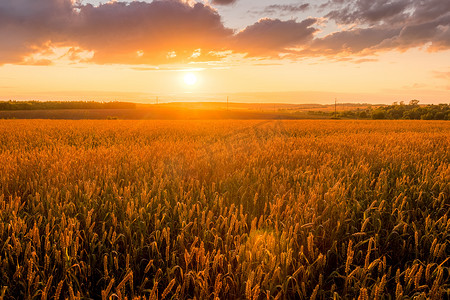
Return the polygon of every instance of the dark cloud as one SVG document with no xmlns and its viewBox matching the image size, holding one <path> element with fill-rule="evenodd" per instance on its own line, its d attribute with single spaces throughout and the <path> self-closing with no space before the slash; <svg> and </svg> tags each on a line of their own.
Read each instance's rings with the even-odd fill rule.
<svg viewBox="0 0 450 300">
<path fill-rule="evenodd" d="M 397 26 L 419 24 L 434 21 L 437 19 L 450 14 L 450 1 L 444 0 L 381 0 L 377 1 L 369 0 L 356 0 L 350 1 L 332 0 L 325 4 L 326 7 L 332 7 L 332 9 L 325 17 L 333 20 L 340 24 L 353 24 L 376 25 L 385 24 L 391 26 Z"/>
<path fill-rule="evenodd" d="M 308 3 L 304 3 L 306 4 L 300 4 L 280 5 L 270 5 L 266 7 L 266 11 L 275 11 L 294 12 L 301 12 L 305 11 L 309 8 L 310 4 Z"/>
<path fill-rule="evenodd" d="M 384 48 L 393 48 L 406 49 L 417 46 L 423 45 L 427 43 L 431 43 L 429 48 L 433 49 L 450 46 L 449 41 L 450 41 L 449 37 L 450 15 L 449 16 L 437 19 L 433 21 L 417 24 L 413 24 L 404 26 L 399 34 L 396 38 L 387 41 L 381 45 Z"/>
<path fill-rule="evenodd" d="M 218 5 L 229 5 L 233 4 L 238 1 L 236 0 L 212 0 L 212 3 Z"/>
<path fill-rule="evenodd" d="M 414 5 L 414 11 L 411 17 L 411 21 L 416 23 L 427 22 L 435 20 L 445 15 L 449 16 L 450 12 L 450 1 L 444 0 L 421 0 L 417 1 L 413 1 Z"/>
<path fill-rule="evenodd" d="M 316 23 L 316 19 L 311 18 L 301 22 L 297 22 L 293 20 L 283 21 L 276 19 L 263 19 L 239 32 L 235 37 L 235 44 L 234 46 L 237 51 L 246 52 L 251 56 L 266 55 L 276 55 L 280 52 L 289 52 L 286 48 L 293 47 L 297 47 L 302 46 L 313 39 L 313 35 L 318 29 L 310 27 Z"/>
<path fill-rule="evenodd" d="M 367 28 L 363 29 L 357 28 L 356 29 L 341 31 L 328 35 L 324 38 L 316 39 L 310 44 L 308 49 L 304 51 L 305 55 L 309 54 L 316 55 L 331 55 L 360 54 L 366 52 L 369 54 L 373 53 L 375 47 L 384 41 L 396 37 L 400 31 L 399 29 L 380 28 Z"/>
<path fill-rule="evenodd" d="M 389 22 L 390 24 L 404 21 L 409 15 L 407 11 L 412 5 L 412 0 L 396 0 L 398 1 L 382 0 L 377 1 L 369 0 L 356 0 L 358 1 L 334 2 L 335 5 L 339 4 L 337 9 L 333 10 L 326 15 L 326 17 L 334 20 L 338 23 L 343 24 L 365 23 L 374 24 L 380 22 Z"/>
<path fill-rule="evenodd" d="M 282 5 L 278 4 L 266 6 L 266 7 L 260 10 L 251 10 L 248 12 L 253 13 L 259 15 L 271 15 L 275 14 L 284 15 L 288 15 L 300 12 L 304 12 L 310 8 L 310 4 L 309 3 L 306 3 L 302 4 L 290 4 Z"/>
<path fill-rule="evenodd" d="M 450 13 L 450 1 L 444 0 L 379 0 L 375 1 L 371 0 L 353 0 L 349 1 L 339 0 L 332 0 L 320 6 L 322 8 L 328 8 L 332 10 L 325 17 L 332 19 L 341 24 L 368 24 L 383 23 L 391 25 L 394 23 L 407 23 L 405 24 L 429 22 Z"/>
<path fill-rule="evenodd" d="M 66 26 L 66 21 L 71 19 L 72 13 L 72 3 L 68 0 L 41 0 L 37 1 L 21 0 L 0 0 L 0 64 L 3 62 L 16 63 L 21 62 L 24 56 L 29 55 L 38 51 L 42 51 L 48 41 L 61 39 L 60 31 Z"/>
<path fill-rule="evenodd" d="M 318 9 L 321 11 L 328 9 L 333 9 L 337 7 L 339 7 L 346 3 L 347 0 L 330 0 L 327 2 L 323 3 L 319 5 L 318 4 Z"/>
<path fill-rule="evenodd" d="M 341 24 L 351 24 L 357 28 L 340 31 L 315 40 L 305 53 L 336 55 L 355 54 L 361 55 L 372 54 L 376 52 L 396 49 L 401 50 L 427 45 L 428 50 L 441 50 L 450 48 L 450 1 L 444 0 L 398 0 L 394 1 L 386 0 L 375 1 L 367 0 L 345 1 L 335 0 L 329 1 L 326 5 L 334 9 L 325 16 Z"/>
</svg>

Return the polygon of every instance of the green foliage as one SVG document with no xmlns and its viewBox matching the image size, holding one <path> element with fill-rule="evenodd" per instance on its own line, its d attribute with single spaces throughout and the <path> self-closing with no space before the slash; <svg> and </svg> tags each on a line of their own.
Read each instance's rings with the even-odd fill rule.
<svg viewBox="0 0 450 300">
<path fill-rule="evenodd" d="M 419 100 L 412 100 L 406 105 L 401 101 L 399 105 L 396 101 L 391 105 L 381 106 L 374 108 L 370 108 L 363 110 L 351 110 L 338 112 L 338 117 L 352 119 L 365 119 L 369 118 L 374 119 L 385 119 L 396 120 L 400 119 L 417 120 L 450 120 L 450 104 L 445 104 L 433 105 L 419 106 Z M 334 113 L 328 113 L 329 116 L 334 116 Z"/>
<path fill-rule="evenodd" d="M 386 112 L 382 110 L 378 109 L 372 112 L 372 119 L 386 119 Z"/>
<path fill-rule="evenodd" d="M 383 106 L 373 110 L 371 112 L 372 119 L 406 119 L 417 120 L 421 119 L 426 120 L 450 120 L 450 105 L 446 104 L 419 106 L 419 100 L 411 100 L 408 105 L 401 104 L 399 105 L 395 104 L 388 106 Z"/>
</svg>

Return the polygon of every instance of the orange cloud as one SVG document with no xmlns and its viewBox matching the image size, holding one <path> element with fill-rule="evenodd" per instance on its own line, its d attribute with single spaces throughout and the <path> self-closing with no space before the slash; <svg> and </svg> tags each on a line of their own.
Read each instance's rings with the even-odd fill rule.
<svg viewBox="0 0 450 300">
<path fill-rule="evenodd" d="M 329 10 L 324 18 L 346 25 L 352 24 L 357 27 L 341 30 L 322 37 L 317 37 L 317 18 L 310 18 L 301 21 L 264 18 L 238 32 L 225 26 L 217 10 L 205 4 L 179 0 L 155 0 L 151 2 L 110 2 L 98 6 L 74 4 L 73 0 L 0 0 L 0 64 L 13 63 L 48 64 L 44 56 L 40 62 L 29 58 L 56 47 L 66 47 L 72 49 L 65 57 L 74 61 L 87 61 L 100 64 L 134 64 L 153 65 L 221 60 L 228 53 L 237 53 L 259 58 L 298 58 L 316 56 L 336 57 L 372 55 L 377 52 L 395 49 L 403 50 L 426 45 L 431 52 L 450 48 L 450 0 L 415 1 L 411 0 L 382 1 L 360 0 L 349 1 L 333 0 L 321 8 Z M 272 5 L 268 7 L 277 10 L 308 9 L 308 2 L 299 6 Z M 231 0 L 214 0 L 214 4 L 232 4 Z M 79 53 L 91 53 L 87 57 Z"/>
<path fill-rule="evenodd" d="M 132 2 L 128 4 L 117 2 L 105 4 L 95 7 L 90 5 L 82 6 L 68 35 L 81 48 L 94 51 L 93 62 L 101 63 L 157 64 L 175 62 L 184 62 L 216 58 L 211 52 L 219 51 L 225 49 L 226 41 L 233 33 L 232 29 L 225 28 L 218 13 L 211 8 L 199 3 L 192 6 L 178 1 L 155 1 L 151 3 L 139 2 Z"/>
<path fill-rule="evenodd" d="M 92 62 L 99 63 L 156 64 L 175 62 L 200 61 L 220 58 L 215 52 L 226 50 L 226 42 L 233 34 L 233 30 L 224 27 L 220 16 L 213 8 L 199 3 L 192 5 L 176 0 L 125 3 L 121 2 L 111 2 L 95 7 L 91 5 L 74 6 L 71 0 L 3 0 L 0 4 L 0 63 L 17 63 L 24 62 L 24 58 L 36 53 L 36 49 L 65 46 L 72 47 L 78 51 L 93 51 Z"/>
</svg>

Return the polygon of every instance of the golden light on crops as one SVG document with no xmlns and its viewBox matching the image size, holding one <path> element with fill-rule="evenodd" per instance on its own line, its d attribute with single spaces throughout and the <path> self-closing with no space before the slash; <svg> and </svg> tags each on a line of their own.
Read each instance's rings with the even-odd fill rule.
<svg viewBox="0 0 450 300">
<path fill-rule="evenodd" d="M 244 247 L 245 254 L 245 258 L 247 261 L 251 261 L 268 264 L 271 259 L 276 256 L 276 246 L 277 240 L 275 234 L 272 230 L 253 230 L 250 234 L 248 239 Z"/>
<path fill-rule="evenodd" d="M 447 270 L 450 224 L 448 215 L 449 167 L 447 158 L 450 139 L 450 124 L 445 121 L 338 121 L 316 120 L 294 121 L 140 121 L 0 120 L 0 299 L 75 299 L 217 299 L 299 299 L 369 299 L 404 298 L 445 299 L 449 288 L 450 276 Z"/>
</svg>

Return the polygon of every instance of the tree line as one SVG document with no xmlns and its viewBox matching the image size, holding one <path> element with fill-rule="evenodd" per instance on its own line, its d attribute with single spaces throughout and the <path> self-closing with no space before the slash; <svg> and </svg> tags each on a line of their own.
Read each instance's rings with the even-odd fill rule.
<svg viewBox="0 0 450 300">
<path fill-rule="evenodd" d="M 419 100 L 411 100 L 407 105 L 403 101 L 399 103 L 395 102 L 391 105 L 381 106 L 374 108 L 370 107 L 369 109 L 338 112 L 336 117 L 343 118 L 379 119 L 395 119 L 426 120 L 450 120 L 450 104 L 426 105 L 419 105 Z"/>
<path fill-rule="evenodd" d="M 136 109 L 136 104 L 134 103 L 113 101 L 114 102 L 106 102 L 84 101 L 47 101 L 43 102 L 39 101 L 13 101 L 0 101 L 0 110 L 42 110 L 65 109 Z"/>
</svg>

